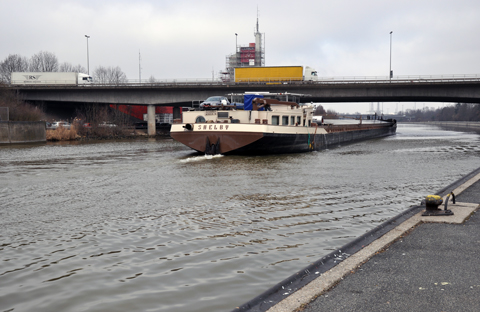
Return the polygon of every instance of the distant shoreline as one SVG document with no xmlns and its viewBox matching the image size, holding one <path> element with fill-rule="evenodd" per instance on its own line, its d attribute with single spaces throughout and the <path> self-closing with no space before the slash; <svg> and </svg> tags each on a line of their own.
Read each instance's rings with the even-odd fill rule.
<svg viewBox="0 0 480 312">
<path fill-rule="evenodd" d="M 466 128 L 471 129 L 480 130 L 480 121 L 431 121 L 429 122 L 400 122 L 398 123 L 413 124 L 420 124 L 433 125 L 449 127 Z"/>
</svg>

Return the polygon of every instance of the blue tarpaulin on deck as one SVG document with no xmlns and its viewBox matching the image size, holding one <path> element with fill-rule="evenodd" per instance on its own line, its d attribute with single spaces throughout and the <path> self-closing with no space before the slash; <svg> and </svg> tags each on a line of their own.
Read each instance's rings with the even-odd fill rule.
<svg viewBox="0 0 480 312">
<path fill-rule="evenodd" d="M 244 97 L 244 110 L 252 110 L 253 108 L 253 107 L 252 103 L 253 99 L 258 98 L 263 98 L 263 95 L 247 94 L 245 94 Z M 264 108 L 260 109 L 263 110 L 263 109 Z"/>
</svg>

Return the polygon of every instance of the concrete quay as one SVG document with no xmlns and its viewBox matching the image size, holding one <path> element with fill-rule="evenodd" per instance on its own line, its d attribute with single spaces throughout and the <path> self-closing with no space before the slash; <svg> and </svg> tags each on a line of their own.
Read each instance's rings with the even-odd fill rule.
<svg viewBox="0 0 480 312">
<path fill-rule="evenodd" d="M 300 271 L 233 311 L 259 311 L 278 312 L 303 311 L 307 312 L 320 311 L 480 311 L 480 214 L 476 212 L 480 205 L 480 167 L 463 178 L 436 193 L 444 198 L 444 203 L 439 208 L 443 209 L 447 194 L 453 191 L 457 198 L 454 205 L 450 196 L 447 207 L 455 214 L 451 216 L 422 216 L 426 206 L 417 206 L 411 208 Z"/>
<path fill-rule="evenodd" d="M 469 129 L 480 130 L 480 122 L 478 121 L 429 121 L 431 122 L 427 122 L 424 124 L 431 125 L 435 125 L 447 127 L 458 128 L 464 128 Z"/>
<path fill-rule="evenodd" d="M 0 144 L 36 143 L 46 143 L 46 129 L 44 121 L 0 121 Z"/>
</svg>

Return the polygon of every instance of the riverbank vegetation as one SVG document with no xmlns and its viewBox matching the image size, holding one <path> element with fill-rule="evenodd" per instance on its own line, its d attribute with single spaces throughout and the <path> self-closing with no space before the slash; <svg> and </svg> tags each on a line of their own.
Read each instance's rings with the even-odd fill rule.
<svg viewBox="0 0 480 312">
<path fill-rule="evenodd" d="M 339 113 L 331 109 L 325 110 L 323 106 L 321 105 L 317 105 L 319 106 L 316 106 L 314 113 L 315 116 L 322 116 L 327 119 L 335 119 L 339 118 Z"/>
<path fill-rule="evenodd" d="M 114 138 L 129 137 L 135 135 L 134 123 L 130 116 L 108 106 L 104 106 L 91 104 L 87 104 L 80 109 L 77 109 L 74 124 L 78 130 L 78 134 L 82 137 L 87 138 Z"/>
<path fill-rule="evenodd" d="M 414 110 L 406 110 L 404 114 L 405 116 L 413 121 L 421 122 L 424 121 L 480 121 L 480 104 L 461 103 L 457 103 L 442 108 L 434 109 L 427 108 Z"/>
<path fill-rule="evenodd" d="M 75 122 L 68 128 L 66 128 L 61 126 L 56 129 L 46 129 L 46 141 L 60 141 L 83 140 L 93 140 L 134 138 L 141 136 L 147 136 L 146 132 L 141 130 L 136 130 L 132 125 L 120 127 L 111 125 L 101 125 L 85 126 L 79 122 Z"/>
<path fill-rule="evenodd" d="M 96 105 L 90 104 L 82 107 L 75 112 L 76 117 L 68 127 L 59 127 L 55 129 L 49 129 L 47 126 L 46 135 L 47 141 L 57 141 L 95 139 L 132 138 L 138 136 L 146 136 L 145 132 L 134 129 L 134 122 L 129 115 L 121 112 L 106 105 Z M 37 106 L 27 103 L 15 92 L 4 88 L 0 85 L 0 108 L 7 108 L 8 112 L 8 120 L 13 121 L 54 121 L 54 118 L 46 113 L 41 105 Z"/>
<path fill-rule="evenodd" d="M 9 116 L 9 121 L 36 121 L 45 120 L 46 116 L 42 108 L 27 103 L 21 100 L 20 96 L 14 92 L 0 86 L 0 107 L 8 108 Z"/>
<path fill-rule="evenodd" d="M 46 140 L 49 141 L 66 141 L 77 140 L 78 138 L 77 132 L 74 126 L 72 126 L 68 129 L 63 127 L 64 126 L 61 126 L 54 130 L 46 130 Z"/>
</svg>

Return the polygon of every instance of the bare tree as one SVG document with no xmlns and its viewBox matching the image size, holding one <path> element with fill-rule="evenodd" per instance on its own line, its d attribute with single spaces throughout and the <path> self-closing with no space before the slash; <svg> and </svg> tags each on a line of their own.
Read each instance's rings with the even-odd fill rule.
<svg viewBox="0 0 480 312">
<path fill-rule="evenodd" d="M 322 116 L 326 115 L 326 112 L 323 106 L 322 105 L 318 105 L 315 110 L 314 113 L 315 116 L 324 115 Z"/>
<path fill-rule="evenodd" d="M 36 54 L 31 57 L 30 62 L 29 70 L 33 72 L 54 72 L 58 71 L 58 60 L 54 53 L 45 51 L 40 51 L 40 52 Z"/>
<path fill-rule="evenodd" d="M 74 72 L 81 73 L 85 73 L 88 71 L 81 65 L 74 66 L 70 63 L 68 62 L 64 62 L 60 64 L 58 70 L 60 72 Z"/>
<path fill-rule="evenodd" d="M 330 119 L 338 119 L 338 114 L 335 110 L 329 109 L 326 111 L 325 118 Z"/>
<path fill-rule="evenodd" d="M 150 77 L 148 80 L 149 83 L 155 83 L 156 81 L 155 77 L 153 75 L 151 76 Z"/>
<path fill-rule="evenodd" d="M 74 72 L 83 73 L 87 73 L 87 69 L 83 66 L 79 64 L 77 66 L 73 66 L 73 68 L 72 68 Z"/>
<path fill-rule="evenodd" d="M 121 69 L 120 67 L 108 67 L 99 66 L 94 70 L 93 74 L 95 82 L 100 83 L 104 83 L 115 84 L 124 83 L 128 81 L 126 75 Z"/>
<path fill-rule="evenodd" d="M 121 70 L 121 68 L 117 66 L 117 67 L 112 68 L 111 66 L 109 69 L 109 81 L 116 84 L 120 83 L 124 83 L 127 82 L 127 78 L 125 73 Z"/>
<path fill-rule="evenodd" d="M 28 71 L 28 60 L 24 57 L 17 54 L 9 54 L 4 61 L 0 63 L 0 80 L 6 83 L 10 83 L 11 77 L 11 72 L 23 72 Z"/>
<path fill-rule="evenodd" d="M 94 71 L 93 73 L 94 81 L 97 83 L 108 83 L 108 77 L 107 68 L 106 68 L 102 66 L 98 66 Z"/>
<path fill-rule="evenodd" d="M 46 116 L 41 106 L 34 106 L 27 103 L 22 100 L 21 96 L 15 92 L 4 88 L 0 88 L 0 107 L 7 107 L 9 112 L 9 119 L 12 121 L 34 121 L 45 120 Z"/>
<path fill-rule="evenodd" d="M 74 72 L 73 69 L 73 65 L 71 63 L 67 62 L 64 62 L 60 64 L 58 70 L 60 72 Z"/>
<path fill-rule="evenodd" d="M 79 111 L 77 108 L 77 117 L 78 117 L 84 121 L 82 122 L 87 122 L 92 124 L 92 126 L 97 125 L 105 121 L 109 121 L 108 111 L 108 107 L 106 106 L 99 105 L 93 104 L 89 104 L 84 106 Z"/>
<path fill-rule="evenodd" d="M 130 121 L 130 116 L 132 109 L 130 105 L 121 105 L 123 106 L 115 105 L 111 105 L 112 118 L 112 122 L 118 126 L 122 128 L 124 128 L 132 124 L 131 119 Z"/>
<path fill-rule="evenodd" d="M 95 104 L 89 104 L 91 105 L 86 105 L 80 109 L 77 109 L 77 119 L 80 123 L 79 128 L 79 134 L 92 137 L 111 137 L 127 135 L 131 133 L 131 123 L 128 115 L 118 110 L 118 107 L 112 107 Z M 85 122 L 90 123 L 90 128 L 80 127 Z M 127 106 L 126 110 L 127 112 L 131 109 Z"/>
</svg>

